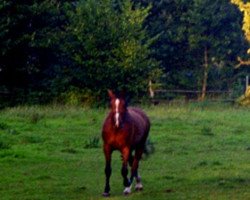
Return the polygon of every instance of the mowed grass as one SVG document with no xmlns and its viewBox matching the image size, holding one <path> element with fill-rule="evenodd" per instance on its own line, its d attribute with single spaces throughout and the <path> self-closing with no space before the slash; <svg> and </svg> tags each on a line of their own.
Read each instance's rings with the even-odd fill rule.
<svg viewBox="0 0 250 200">
<path fill-rule="evenodd" d="M 111 195 L 110 200 L 127 199 L 159 200 L 164 199 L 206 199 L 245 200 L 250 199 L 250 109 L 220 105 L 216 106 L 193 105 L 147 107 L 144 109 L 150 117 L 152 124 L 150 135 L 150 142 L 154 144 L 155 152 L 148 157 L 143 159 L 140 165 L 140 172 L 145 189 L 141 192 L 133 192 L 129 197 L 124 197 L 122 193 L 123 189 L 121 172 L 121 159 L 118 152 L 113 154 L 111 183 Z M 102 150 L 101 132 L 102 122 L 108 111 L 107 109 L 94 109 L 78 107 L 52 106 L 37 106 L 27 107 L 26 106 L 7 109 L 0 111 L 0 200 L 31 200 L 57 199 L 74 200 L 87 199 L 91 200 L 104 199 L 101 195 L 104 187 L 104 158 Z"/>
</svg>

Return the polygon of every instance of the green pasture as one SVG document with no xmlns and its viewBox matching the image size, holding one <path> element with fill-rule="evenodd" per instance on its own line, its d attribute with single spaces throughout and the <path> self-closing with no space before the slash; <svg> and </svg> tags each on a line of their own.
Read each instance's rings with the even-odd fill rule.
<svg viewBox="0 0 250 200">
<path fill-rule="evenodd" d="M 225 105 L 201 105 L 194 104 L 190 105 L 145 107 L 145 110 L 151 119 L 152 127 L 150 134 L 150 144 L 154 146 L 155 152 L 144 158 L 140 164 L 140 172 L 145 189 L 141 192 L 133 192 L 129 197 L 124 197 L 122 193 L 123 189 L 121 172 L 121 159 L 118 152 L 113 154 L 111 183 L 111 195 L 110 200 L 126 199 L 133 200 L 159 200 L 163 199 L 190 200 L 202 199 L 219 200 L 245 200 L 250 199 L 250 109 L 234 107 Z M 102 150 L 101 131 L 102 121 L 109 110 L 103 109 L 94 109 L 79 107 L 51 106 L 21 106 L 0 111 L 0 200 L 63 200 L 88 200 L 105 199 L 101 196 L 104 186 L 104 158 Z"/>
</svg>

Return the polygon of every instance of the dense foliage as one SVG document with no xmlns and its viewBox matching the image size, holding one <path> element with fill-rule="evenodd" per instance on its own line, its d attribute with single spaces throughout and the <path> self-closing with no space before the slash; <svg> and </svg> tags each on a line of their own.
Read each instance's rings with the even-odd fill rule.
<svg viewBox="0 0 250 200">
<path fill-rule="evenodd" d="M 59 77 L 61 81 L 67 79 L 66 86 L 70 85 L 76 89 L 83 89 L 83 94 L 90 90 L 94 94 L 100 96 L 104 93 L 106 97 L 107 88 L 115 89 L 120 91 L 124 90 L 136 95 L 141 91 L 146 91 L 149 78 L 157 71 L 157 63 L 154 59 L 149 58 L 150 54 L 149 45 L 153 42 L 153 38 L 148 38 L 146 31 L 143 27 L 143 23 L 148 14 L 149 8 L 141 8 L 137 7 L 133 9 L 131 1 L 124 1 L 123 4 L 116 8 L 109 0 L 99 0 L 97 1 L 89 0 L 78 2 L 75 9 L 70 12 L 68 18 L 69 20 L 66 32 L 66 38 L 67 42 L 62 47 L 70 66 L 61 66 L 61 70 L 66 67 L 67 72 L 71 76 Z"/>
<path fill-rule="evenodd" d="M 244 32 L 246 38 L 249 43 L 250 41 L 250 2 L 246 3 L 244 1 L 238 0 L 231 0 L 232 3 L 238 6 L 238 7 L 243 14 L 243 22 L 242 29 Z M 238 63 L 237 68 L 244 65 L 248 66 L 250 65 L 250 61 L 249 56 L 247 59 L 249 60 L 243 60 L 239 57 L 238 56 L 239 65 Z M 248 49 L 247 53 L 250 54 L 250 49 Z"/>
<path fill-rule="evenodd" d="M 209 67 L 208 84 L 208 89 L 222 89 L 226 90 L 231 88 L 238 71 L 234 71 L 233 68 L 237 55 L 241 55 L 246 48 L 246 42 L 241 31 L 241 16 L 239 11 L 231 4 L 226 0 L 219 1 L 199 0 L 185 1 L 187 0 L 166 0 L 160 1 L 146 0 L 153 4 L 153 9 L 147 21 L 150 33 L 161 32 L 162 34 L 154 47 L 154 56 L 161 61 L 165 72 L 167 87 L 186 89 L 194 89 L 201 90 L 203 76 L 204 52 L 206 47 L 208 50 L 208 63 Z"/>
<path fill-rule="evenodd" d="M 245 35 L 248 41 L 250 41 L 250 2 L 245 3 L 245 1 L 241 0 L 231 0 L 231 2 L 239 7 L 240 11 L 244 13 L 243 23 L 243 27 L 242 28 L 245 33 Z"/>
<path fill-rule="evenodd" d="M 76 1 L 64 0 L 51 1 L 47 0 L 38 1 L 34 0 L 26 1 L 2 0 L 0 4 L 0 101 L 10 104 L 25 103 L 46 103 L 56 100 L 61 102 L 74 103 L 84 102 L 89 103 L 103 100 L 108 88 L 121 91 L 126 90 L 134 97 L 146 94 L 148 81 L 160 82 L 161 87 L 169 89 L 186 89 L 201 90 L 203 84 L 206 79 L 208 89 L 233 90 L 238 83 L 238 76 L 249 73 L 248 69 L 234 70 L 237 56 L 243 56 L 248 47 L 241 29 L 242 25 L 242 14 L 236 7 L 227 0 L 216 1 L 202 0 L 163 0 L 159 1 L 147 0 L 80 0 Z M 207 50 L 207 62 L 204 58 L 204 54 Z M 204 67 L 205 63 L 208 67 L 205 71 Z M 208 77 L 203 77 L 206 71 Z"/>
</svg>

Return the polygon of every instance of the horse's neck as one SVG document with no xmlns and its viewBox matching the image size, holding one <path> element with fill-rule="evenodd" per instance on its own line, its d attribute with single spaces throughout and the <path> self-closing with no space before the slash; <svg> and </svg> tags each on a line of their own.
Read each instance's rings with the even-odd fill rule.
<svg viewBox="0 0 250 200">
<path fill-rule="evenodd" d="M 129 110 L 128 110 L 123 113 L 122 114 L 122 123 L 130 123 L 131 119 L 131 115 Z M 112 124 L 113 128 L 115 125 L 114 114 L 111 110 L 107 118 L 109 119 L 111 124 Z"/>
</svg>

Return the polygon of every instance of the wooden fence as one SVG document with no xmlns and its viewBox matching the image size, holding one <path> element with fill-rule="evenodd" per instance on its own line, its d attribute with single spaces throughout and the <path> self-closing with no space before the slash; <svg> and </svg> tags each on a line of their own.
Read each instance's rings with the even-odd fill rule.
<svg viewBox="0 0 250 200">
<path fill-rule="evenodd" d="M 157 104 L 164 102 L 177 101 L 187 102 L 191 102 L 200 101 L 200 99 L 202 91 L 194 90 L 183 90 L 179 89 L 171 90 L 162 89 L 160 90 L 154 90 L 153 93 L 151 91 L 150 96 L 152 103 Z M 234 102 L 234 100 L 232 97 L 232 92 L 230 91 L 215 90 L 211 90 L 206 92 L 206 96 L 205 100 L 207 101 L 220 102 Z"/>
</svg>

